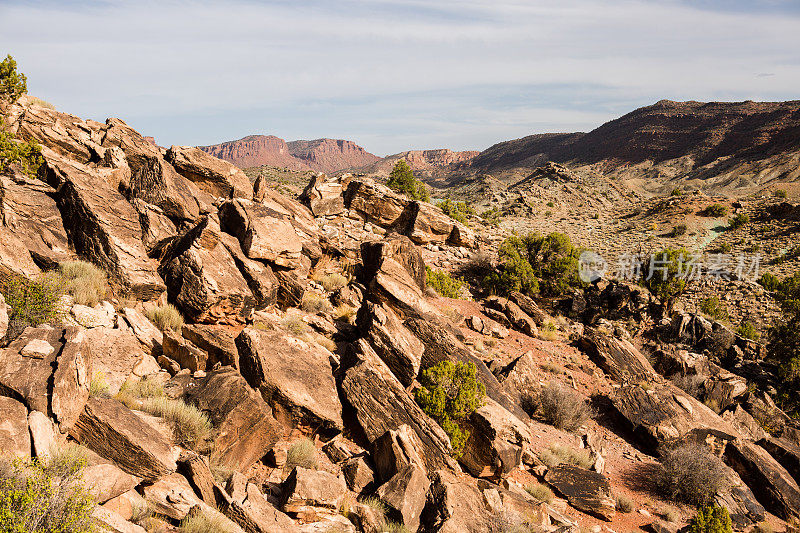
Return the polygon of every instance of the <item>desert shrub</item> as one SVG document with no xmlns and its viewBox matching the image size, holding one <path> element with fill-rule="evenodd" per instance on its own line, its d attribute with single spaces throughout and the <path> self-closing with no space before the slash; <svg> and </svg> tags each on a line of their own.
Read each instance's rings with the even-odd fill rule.
<svg viewBox="0 0 800 533">
<path fill-rule="evenodd" d="M 54 110 L 57 108 L 53 104 L 49 102 L 37 97 L 29 96 L 30 101 L 31 105 L 35 105 L 44 108 Z"/>
<path fill-rule="evenodd" d="M 781 282 L 779 278 L 772 273 L 766 272 L 759 278 L 758 283 L 763 286 L 765 290 L 771 291 L 775 291 L 779 289 Z"/>
<path fill-rule="evenodd" d="M 283 327 L 295 336 L 301 336 L 309 332 L 310 329 L 308 324 L 304 321 L 302 316 L 296 312 L 288 312 L 281 321 Z"/>
<path fill-rule="evenodd" d="M 698 509 L 697 513 L 691 521 L 689 528 L 689 533 L 732 533 L 732 525 L 728 510 L 724 507 L 716 505 L 708 505 Z"/>
<path fill-rule="evenodd" d="M 748 321 L 743 321 L 740 325 L 737 330 L 737 334 L 747 339 L 756 341 L 760 338 L 760 334 L 757 328 L 753 323 Z"/>
<path fill-rule="evenodd" d="M 207 416 L 194 406 L 188 405 L 181 400 L 162 397 L 144 398 L 137 407 L 143 411 L 162 418 L 171 426 L 176 443 L 196 451 L 204 451 L 208 449 L 212 426 Z"/>
<path fill-rule="evenodd" d="M 93 374 L 90 384 L 90 391 L 89 389 L 90 396 L 104 398 L 110 397 L 109 385 L 103 372 L 98 371 Z"/>
<path fill-rule="evenodd" d="M 543 340 L 551 341 L 555 341 L 559 337 L 558 332 L 558 328 L 553 322 L 548 320 L 542 326 L 539 330 L 539 334 L 538 337 Z"/>
<path fill-rule="evenodd" d="M 468 225 L 468 216 L 475 215 L 475 210 L 465 202 L 461 201 L 453 201 L 446 199 L 438 204 L 442 211 L 451 218 L 463 224 Z"/>
<path fill-rule="evenodd" d="M 194 512 L 190 512 L 180 524 L 177 530 L 181 533 L 206 533 L 210 532 L 221 533 L 233 533 L 239 529 L 226 517 L 220 513 L 207 510 L 201 510 Z"/>
<path fill-rule="evenodd" d="M 531 496 L 540 501 L 547 503 L 551 503 L 554 497 L 552 490 L 548 487 L 544 485 L 537 483 L 533 483 L 535 484 L 528 485 L 525 489 Z"/>
<path fill-rule="evenodd" d="M 727 489 L 729 484 L 725 466 L 722 461 L 705 447 L 693 444 L 678 447 L 665 453 L 661 461 L 661 471 L 657 481 L 658 486 L 664 495 L 674 500 L 696 505 L 705 505 L 712 501 L 715 495 Z"/>
<path fill-rule="evenodd" d="M 677 523 L 681 518 L 681 514 L 675 507 L 667 506 L 660 509 L 660 513 L 664 520 L 670 523 Z"/>
<path fill-rule="evenodd" d="M 753 528 L 752 533 L 777 533 L 775 528 L 768 522 L 764 521 L 756 524 Z"/>
<path fill-rule="evenodd" d="M 474 363 L 451 362 L 446 360 L 424 370 L 420 375 L 421 386 L 415 393 L 415 399 L 425 413 L 433 418 L 449 436 L 454 453 L 459 456 L 469 436 L 469 432 L 461 428 L 460 423 L 464 420 L 482 404 L 485 394 L 485 386 L 476 378 L 476 368 Z"/>
<path fill-rule="evenodd" d="M 42 164 L 43 160 L 40 154 L 41 148 L 33 139 L 23 140 L 17 138 L 5 129 L 4 120 L 0 116 L 0 172 L 7 172 L 12 166 L 16 166 L 22 173 L 31 178 L 35 177 L 39 168 Z"/>
<path fill-rule="evenodd" d="M 21 96 L 27 92 L 27 79 L 25 75 L 17 71 L 17 64 L 11 55 L 8 55 L 0 64 L 0 98 L 7 100 L 13 103 Z"/>
<path fill-rule="evenodd" d="M 724 304 L 715 296 L 714 296 L 701 300 L 700 305 L 700 310 L 708 316 L 717 320 L 726 320 L 730 317 Z"/>
<path fill-rule="evenodd" d="M 59 271 L 65 283 L 65 288 L 66 292 L 72 295 L 76 303 L 83 305 L 94 306 L 105 296 L 107 287 L 107 277 L 105 272 L 93 264 L 85 261 L 67 261 L 59 265 Z"/>
<path fill-rule="evenodd" d="M 669 235 L 671 237 L 677 237 L 682 236 L 686 234 L 688 229 L 686 224 L 679 224 L 673 228 Z"/>
<path fill-rule="evenodd" d="M 578 269 L 580 250 L 574 246 L 568 236 L 561 233 L 552 233 L 546 236 L 531 233 L 523 237 L 512 236 L 503 241 L 498 252 L 500 262 L 498 271 L 490 273 L 484 280 L 485 285 L 497 294 L 506 294 L 515 291 L 531 294 L 541 293 L 546 296 L 559 296 L 584 285 L 580 278 Z"/>
<path fill-rule="evenodd" d="M 783 199 L 787 198 L 787 191 L 782 189 L 776 189 L 773 194 L 775 198 Z"/>
<path fill-rule="evenodd" d="M 547 207 L 548 207 L 552 208 L 555 205 L 553 201 L 549 201 L 546 203 Z"/>
<path fill-rule="evenodd" d="M 576 430 L 590 418 L 590 413 L 585 401 L 576 393 L 569 390 L 557 381 L 550 381 L 541 391 L 539 399 L 540 412 L 543 418 L 550 424 L 560 429 L 571 431 Z"/>
<path fill-rule="evenodd" d="M 725 216 L 727 214 L 728 208 L 722 204 L 716 203 L 706 207 L 706 208 L 702 210 L 700 214 L 704 216 L 717 218 Z"/>
<path fill-rule="evenodd" d="M 17 459 L 10 463 L 0 458 L 0 531 L 12 533 L 86 533 L 94 531 L 93 521 L 91 517 L 95 504 L 92 498 L 83 485 L 81 471 L 86 465 L 85 459 L 74 458 L 71 463 L 65 455 L 63 463 L 59 463 L 57 468 L 50 469 L 47 464 L 31 459 Z"/>
<path fill-rule="evenodd" d="M 400 160 L 395 164 L 387 182 L 387 186 L 397 192 L 402 193 L 415 200 L 428 201 L 430 197 L 427 189 L 424 184 L 415 178 L 412 170 L 405 160 Z"/>
<path fill-rule="evenodd" d="M 339 320 L 350 322 L 356 314 L 356 308 L 344 303 L 337 306 L 334 310 L 333 315 L 334 319 Z"/>
<path fill-rule="evenodd" d="M 731 230 L 735 230 L 742 227 L 751 221 L 750 220 L 749 216 L 745 214 L 740 213 L 732 217 L 729 221 L 728 228 Z"/>
<path fill-rule="evenodd" d="M 428 286 L 432 288 L 440 295 L 449 298 L 455 299 L 460 298 L 463 290 L 465 286 L 465 282 L 459 278 L 453 276 L 447 272 L 438 270 L 434 270 L 426 266 L 426 282 Z"/>
<path fill-rule="evenodd" d="M 10 340 L 17 337 L 26 327 L 55 322 L 61 319 L 63 312 L 60 299 L 63 294 L 63 283 L 57 276 L 50 274 L 45 274 L 35 279 L 29 279 L 15 274 L 11 274 L 4 279 L 0 279 L 0 292 L 4 295 L 6 303 L 10 306 L 8 331 L 6 338 Z"/>
<path fill-rule="evenodd" d="M 551 468 L 562 464 L 567 464 L 586 469 L 589 469 L 592 465 L 591 455 L 589 451 L 585 449 L 577 449 L 558 444 L 554 444 L 542 451 L 539 455 L 540 460 L 546 465 Z"/>
<path fill-rule="evenodd" d="M 146 376 L 137 381 L 129 380 L 124 382 L 116 396 L 118 400 L 130 406 L 134 401 L 149 398 L 158 398 L 166 396 L 163 385 L 155 379 Z"/>
<path fill-rule="evenodd" d="M 780 264 L 800 257 L 800 244 L 787 250 L 783 253 L 771 261 L 774 264 Z"/>
<path fill-rule="evenodd" d="M 326 292 L 333 292 L 347 285 L 349 280 L 342 273 L 334 272 L 315 278 L 323 287 Z"/>
<path fill-rule="evenodd" d="M 683 195 L 683 191 L 679 188 L 674 188 L 671 192 L 671 196 L 679 196 Z"/>
<path fill-rule="evenodd" d="M 642 269 L 643 285 L 652 293 L 671 311 L 677 298 L 686 290 L 686 281 L 681 268 L 691 255 L 684 249 L 667 248 L 649 257 Z"/>
<path fill-rule="evenodd" d="M 778 364 L 778 373 L 780 380 L 778 384 L 779 393 L 777 400 L 781 408 L 795 416 L 800 415 L 800 401 L 796 393 L 800 385 L 800 271 L 786 278 L 776 285 L 775 295 L 783 314 L 782 320 L 769 331 L 768 357 Z"/>
<path fill-rule="evenodd" d="M 400 523 L 392 521 L 387 521 L 383 523 L 382 531 L 386 533 L 410 533 L 410 530 L 404 525 Z"/>
<path fill-rule="evenodd" d="M 620 493 L 616 498 L 616 509 L 621 512 L 625 513 L 629 513 L 633 511 L 634 507 L 633 500 L 629 497 Z"/>
<path fill-rule="evenodd" d="M 502 215 L 501 211 L 495 206 L 491 208 L 482 212 L 480 216 L 485 222 L 492 225 L 496 225 L 500 222 Z"/>
<path fill-rule="evenodd" d="M 301 303 L 301 306 L 304 311 L 315 314 L 328 313 L 332 313 L 332 307 L 328 299 L 312 291 L 308 291 L 304 293 Z"/>
<path fill-rule="evenodd" d="M 302 438 L 292 445 L 287 452 L 286 468 L 290 469 L 298 466 L 309 469 L 316 469 L 318 464 L 318 453 L 314 442 L 307 438 Z"/>
<path fill-rule="evenodd" d="M 167 304 L 154 307 L 146 311 L 146 316 L 156 327 L 162 331 L 172 330 L 179 332 L 183 325 L 183 318 L 177 308 L 173 304 Z"/>
</svg>

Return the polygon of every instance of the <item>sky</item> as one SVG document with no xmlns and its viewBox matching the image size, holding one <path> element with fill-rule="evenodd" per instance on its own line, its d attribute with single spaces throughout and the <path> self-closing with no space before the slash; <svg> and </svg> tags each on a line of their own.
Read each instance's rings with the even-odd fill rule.
<svg viewBox="0 0 800 533">
<path fill-rule="evenodd" d="M 663 99 L 709 101 L 800 100 L 800 0 L 373 0 L 175 1 L 0 0 L 0 55 L 11 54 L 28 77 L 28 92 L 53 103 L 59 110 L 97 120 L 118 116 L 163 146 L 212 144 L 253 134 L 273 134 L 288 140 L 326 137 L 350 139 L 379 156 L 411 149 L 441 148 L 482 150 L 497 142 L 543 132 L 588 131 L 631 110 Z"/>
</svg>

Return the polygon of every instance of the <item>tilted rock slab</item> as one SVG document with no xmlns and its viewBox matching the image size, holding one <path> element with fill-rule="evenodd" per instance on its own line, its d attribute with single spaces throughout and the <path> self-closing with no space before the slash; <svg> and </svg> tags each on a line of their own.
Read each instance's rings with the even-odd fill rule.
<svg viewBox="0 0 800 533">
<path fill-rule="evenodd" d="M 165 153 L 165 159 L 174 167 L 177 172 L 207 193 L 215 197 L 230 198 L 238 197 L 252 199 L 253 195 L 253 188 L 247 175 L 233 164 L 210 155 L 196 147 L 178 146 L 173 146 Z"/>
<path fill-rule="evenodd" d="M 611 492 L 610 484 L 607 478 L 601 474 L 593 471 L 580 468 L 572 465 L 563 464 L 551 468 L 546 475 L 545 480 L 551 485 L 563 496 L 568 500 L 569 504 L 579 510 L 609 521 L 616 515 L 616 501 Z"/>
</svg>

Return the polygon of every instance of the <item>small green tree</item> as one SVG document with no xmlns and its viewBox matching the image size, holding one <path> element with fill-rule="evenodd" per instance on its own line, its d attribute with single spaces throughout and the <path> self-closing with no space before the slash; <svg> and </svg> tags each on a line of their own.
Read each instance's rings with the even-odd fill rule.
<svg viewBox="0 0 800 533">
<path fill-rule="evenodd" d="M 31 280 L 15 274 L 8 274 L 4 279 L 0 279 L 0 290 L 11 309 L 9 316 L 9 327 L 6 336 L 9 340 L 15 338 L 27 327 L 55 321 L 61 318 L 60 298 L 64 293 L 64 283 L 60 276 L 49 274 L 43 275 L 37 279 Z"/>
<path fill-rule="evenodd" d="M 11 55 L 8 55 L 0 64 L 0 98 L 10 100 L 11 103 L 15 102 L 19 97 L 27 92 L 27 80 L 25 75 L 17 72 L 17 64 Z"/>
<path fill-rule="evenodd" d="M 689 253 L 684 249 L 667 248 L 651 256 L 643 268 L 643 285 L 652 293 L 671 311 L 677 299 L 682 295 L 686 288 L 686 276 L 684 270 L 690 257 Z"/>
<path fill-rule="evenodd" d="M 696 515 L 692 520 L 690 526 L 690 533 L 732 533 L 732 524 L 728 510 L 724 507 L 716 505 L 710 505 L 699 508 Z"/>
<path fill-rule="evenodd" d="M 38 170 L 43 161 L 40 154 L 41 148 L 32 138 L 27 141 L 20 140 L 5 129 L 4 119 L 0 116 L 0 173 L 5 172 L 13 165 L 17 165 L 21 172 L 29 177 L 35 177 Z"/>
<path fill-rule="evenodd" d="M 415 399 L 425 413 L 435 420 L 449 436 L 454 453 L 459 457 L 469 436 L 469 431 L 461 428 L 461 423 L 482 404 L 485 394 L 485 387 L 476 377 L 476 368 L 474 363 L 453 362 L 445 360 L 427 369 L 420 376 L 421 387 L 415 392 Z"/>
<path fill-rule="evenodd" d="M 476 214 L 475 213 L 474 209 L 465 202 L 461 201 L 451 201 L 450 199 L 446 199 L 438 204 L 442 211 L 453 219 L 463 224 L 468 225 L 468 216 Z"/>
<path fill-rule="evenodd" d="M 428 201 L 430 197 L 425 185 L 414 177 L 412 169 L 405 160 L 398 160 L 390 174 L 387 184 L 392 190 L 405 194 L 414 200 Z"/>
</svg>

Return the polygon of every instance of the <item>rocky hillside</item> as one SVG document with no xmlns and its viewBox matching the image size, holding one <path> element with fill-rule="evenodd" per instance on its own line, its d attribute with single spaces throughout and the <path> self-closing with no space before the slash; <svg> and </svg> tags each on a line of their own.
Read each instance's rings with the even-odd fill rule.
<svg viewBox="0 0 800 533">
<path fill-rule="evenodd" d="M 461 167 L 462 172 L 517 176 L 548 161 L 568 164 L 573 167 L 592 165 L 599 170 L 624 177 L 677 178 L 690 182 L 700 180 L 717 185 L 761 185 L 773 180 L 794 180 L 800 177 L 797 164 L 800 152 L 800 101 L 778 102 L 677 102 L 662 100 L 656 104 L 638 109 L 586 133 L 535 135 L 494 145 Z"/>
<path fill-rule="evenodd" d="M 343 169 L 371 164 L 381 159 L 348 140 L 320 139 L 309 141 L 302 140 L 287 142 L 275 136 L 252 135 L 236 141 L 230 141 L 215 145 L 199 147 L 204 151 L 214 156 L 229 162 L 241 168 L 264 166 L 281 167 L 296 171 L 311 170 L 332 173 Z"/>
<path fill-rule="evenodd" d="M 449 170 L 459 164 L 467 162 L 480 153 L 476 151 L 453 151 L 449 149 L 434 149 L 430 150 L 415 150 L 402 152 L 388 156 L 372 164 L 353 169 L 355 171 L 383 178 L 387 178 L 395 164 L 400 160 L 405 160 L 419 178 L 431 181 L 432 178 L 440 178 L 448 174 Z"/>
<path fill-rule="evenodd" d="M 40 144 L 43 161 L 35 176 L 12 164 L 0 175 L 0 338 L 0 457 L 37 458 L 51 472 L 69 450 L 82 450 L 81 482 L 92 495 L 91 519 L 112 531 L 126 533 L 189 531 L 187 523 L 214 523 L 203 531 L 384 533 L 391 531 L 450 533 L 653 531 L 675 533 L 696 513 L 696 497 L 726 507 L 736 530 L 781 528 L 800 513 L 800 426 L 775 406 L 767 392 L 774 379 L 762 345 L 690 309 L 670 312 L 642 286 L 604 279 L 554 298 L 534 298 L 513 290 L 501 298 L 462 287 L 448 299 L 435 293 L 445 285 L 425 268 L 464 272 L 497 266 L 497 243 L 511 232 L 470 217 L 458 223 L 434 205 L 409 199 L 366 177 L 313 175 L 297 202 L 276 192 L 261 173 L 250 178 L 236 167 L 193 147 L 158 148 L 117 118 L 100 123 L 46 108 L 25 97 L 2 107 L 11 135 Z M 549 165 L 518 187 L 546 194 L 555 187 L 590 202 L 636 203 L 613 179 L 572 174 L 565 166 Z M 77 259 L 86 273 L 98 267 L 106 281 L 90 290 L 67 275 Z M 51 294 L 50 315 L 36 315 L 25 294 Z M 484 179 L 492 193 L 518 195 Z M 799 207 L 789 204 L 779 212 L 789 221 Z M 459 379 L 442 379 L 448 369 L 459 369 Z M 455 393 L 467 408 L 453 409 Z"/>
</svg>

